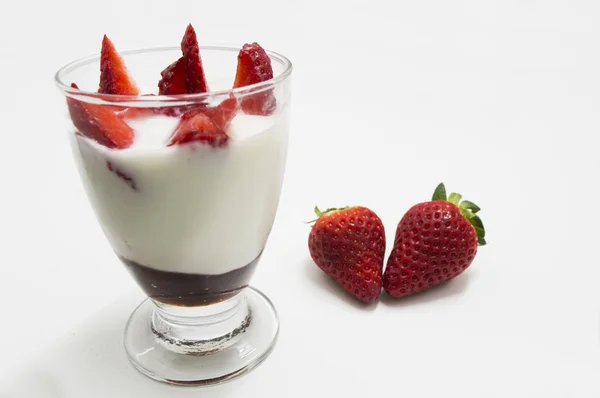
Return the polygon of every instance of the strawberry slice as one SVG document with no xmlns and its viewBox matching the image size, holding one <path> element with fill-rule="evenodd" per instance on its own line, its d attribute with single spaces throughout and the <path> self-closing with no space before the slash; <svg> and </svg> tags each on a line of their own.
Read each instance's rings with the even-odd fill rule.
<svg viewBox="0 0 600 398">
<path fill-rule="evenodd" d="M 213 121 L 213 122 L 223 130 L 226 130 L 233 118 L 234 118 L 240 107 L 238 100 L 231 94 L 230 97 L 221 102 L 218 106 L 211 108 L 206 109 L 205 112 Z"/>
<path fill-rule="evenodd" d="M 196 34 L 191 24 L 187 28 L 181 43 L 181 48 L 183 56 L 163 70 L 161 73 L 162 78 L 158 83 L 160 95 L 171 95 L 201 93 L 207 92 L 208 88 L 203 68 Z"/>
<path fill-rule="evenodd" d="M 237 70 L 233 86 L 233 88 L 238 88 L 258 83 L 269 80 L 273 78 L 273 72 L 270 58 L 262 47 L 256 42 L 251 44 L 245 44 L 239 52 Z M 241 102 L 241 107 L 244 112 L 257 115 L 269 115 L 274 112 L 276 105 L 276 99 L 272 90 L 272 89 L 244 97 Z"/>
<path fill-rule="evenodd" d="M 226 146 L 229 138 L 222 128 L 217 125 L 203 110 L 192 110 L 182 116 L 180 123 L 174 132 L 168 146 L 196 141 L 208 144 L 215 148 Z"/>
<path fill-rule="evenodd" d="M 146 107 L 131 107 L 127 108 L 122 108 L 117 110 L 117 115 L 122 119 L 131 119 L 160 114 L 166 114 L 166 111 L 163 111 L 163 109 L 167 109 L 169 108 Z M 152 97 L 157 96 L 154 94 L 143 94 L 142 97 Z"/>
<path fill-rule="evenodd" d="M 159 90 L 159 95 L 171 95 L 184 94 L 187 92 L 186 81 L 186 74 L 185 61 L 183 56 L 162 71 L 161 74 L 162 77 L 158 84 Z"/>
<path fill-rule="evenodd" d="M 183 53 L 183 59 L 185 60 L 187 93 L 201 93 L 208 92 L 208 88 L 201 60 L 198 43 L 195 31 L 190 23 L 187 28 L 181 44 L 181 48 Z"/>
<path fill-rule="evenodd" d="M 101 105 L 87 103 L 71 98 L 67 98 L 68 109 L 73 123 L 80 134 L 96 141 L 102 145 L 111 148 L 123 149 L 128 147 L 133 143 L 134 137 L 134 131 L 108 107 Z M 71 87 L 78 89 L 77 85 L 72 82 Z"/>
<path fill-rule="evenodd" d="M 236 88 L 262 82 L 273 78 L 273 72 L 270 59 L 263 48 L 257 43 L 255 42 L 251 44 L 245 44 L 240 51 L 238 55 L 238 60 L 237 71 L 233 87 Z"/>
<path fill-rule="evenodd" d="M 98 92 L 108 94 L 133 95 L 138 95 L 139 91 L 135 83 L 129 75 L 127 69 L 123 60 L 117 52 L 113 43 L 105 34 L 102 43 L 100 64 L 101 72 L 99 87 Z"/>
</svg>

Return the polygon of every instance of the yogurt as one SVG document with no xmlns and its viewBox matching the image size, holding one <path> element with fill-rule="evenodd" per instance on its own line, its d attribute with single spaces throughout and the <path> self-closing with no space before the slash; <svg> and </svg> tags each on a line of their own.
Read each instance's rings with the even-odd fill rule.
<svg viewBox="0 0 600 398">
<path fill-rule="evenodd" d="M 135 132 L 134 144 L 126 149 L 110 149 L 80 135 L 73 135 L 75 157 L 80 167 L 85 188 L 104 232 L 116 253 L 121 257 L 153 269 L 170 272 L 210 275 L 223 274 L 248 265 L 259 256 L 266 243 L 277 209 L 284 171 L 288 140 L 287 112 L 270 116 L 236 115 L 226 131 L 230 138 L 226 147 L 214 148 L 202 143 L 194 142 L 166 147 L 169 139 L 179 122 L 178 117 L 156 116 L 126 120 Z"/>
</svg>

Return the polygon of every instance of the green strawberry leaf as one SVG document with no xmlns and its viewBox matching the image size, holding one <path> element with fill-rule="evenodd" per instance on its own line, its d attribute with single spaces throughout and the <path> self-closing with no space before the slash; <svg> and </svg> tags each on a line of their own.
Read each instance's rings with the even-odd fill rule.
<svg viewBox="0 0 600 398">
<path fill-rule="evenodd" d="M 482 221 L 477 214 L 481 209 L 475 203 L 465 200 L 461 202 L 462 198 L 462 195 L 455 193 L 451 193 L 447 200 L 455 205 L 459 207 L 460 214 L 472 225 L 476 233 L 478 240 L 478 245 L 481 246 L 488 244 L 484 238 L 486 234 L 484 226 Z M 439 184 L 434 193 L 432 200 L 446 200 L 446 192 L 443 183 Z"/>
<path fill-rule="evenodd" d="M 436 188 L 432 197 L 432 201 L 441 200 L 447 200 L 446 191 L 445 187 L 443 183 L 440 183 Z"/>
<path fill-rule="evenodd" d="M 470 223 L 475 227 L 479 228 L 484 229 L 484 227 L 481 219 L 477 215 L 473 215 L 473 216 L 469 218 Z"/>
<path fill-rule="evenodd" d="M 451 193 L 448 198 L 448 201 L 456 205 L 457 206 L 459 206 L 459 204 L 462 198 L 462 195 L 457 193 Z"/>
<path fill-rule="evenodd" d="M 345 210 L 349 208 L 349 206 L 346 206 L 342 208 L 328 208 L 324 211 L 321 211 L 318 206 L 314 206 L 314 211 L 317 216 L 318 217 L 314 219 L 309 221 L 304 222 L 307 224 L 312 224 L 318 220 L 321 216 L 330 212 L 338 210 Z"/>
<path fill-rule="evenodd" d="M 481 210 L 480 209 L 477 205 L 472 202 L 465 200 L 461 202 L 460 206 L 459 206 L 461 210 L 469 210 L 474 214 Z"/>
<path fill-rule="evenodd" d="M 485 230 L 481 219 L 476 215 L 472 215 L 468 220 L 474 228 L 479 239 L 480 238 L 484 238 L 485 236 Z"/>
</svg>

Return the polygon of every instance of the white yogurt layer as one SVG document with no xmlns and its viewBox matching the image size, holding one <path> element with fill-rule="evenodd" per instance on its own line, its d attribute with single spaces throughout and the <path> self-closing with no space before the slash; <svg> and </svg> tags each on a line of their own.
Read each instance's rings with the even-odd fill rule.
<svg viewBox="0 0 600 398">
<path fill-rule="evenodd" d="M 269 117 L 238 114 L 227 130 L 230 140 L 225 148 L 213 148 L 203 143 L 190 143 L 169 147 L 165 146 L 180 119 L 172 117 L 156 116 L 127 121 L 136 133 L 132 147 L 122 150 L 110 149 L 84 137 L 74 135 L 76 158 L 81 168 L 84 185 L 103 229 L 113 248 L 117 254 L 142 265 L 165 271 L 217 275 L 245 266 L 256 258 L 264 247 L 276 213 L 284 170 L 287 147 L 288 126 L 285 114 Z"/>
</svg>

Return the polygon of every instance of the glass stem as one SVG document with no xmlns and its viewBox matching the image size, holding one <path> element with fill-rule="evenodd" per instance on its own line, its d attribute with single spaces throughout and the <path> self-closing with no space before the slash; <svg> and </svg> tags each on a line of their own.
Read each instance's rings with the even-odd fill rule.
<svg viewBox="0 0 600 398">
<path fill-rule="evenodd" d="M 208 354 L 228 347 L 235 343 L 251 322 L 251 313 L 244 292 L 222 302 L 208 306 L 190 307 L 175 306 L 154 302 L 156 306 L 151 319 L 151 328 L 159 343 L 174 352 L 193 355 L 199 355 Z"/>
</svg>

